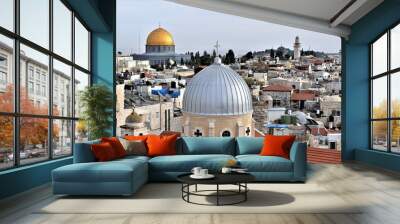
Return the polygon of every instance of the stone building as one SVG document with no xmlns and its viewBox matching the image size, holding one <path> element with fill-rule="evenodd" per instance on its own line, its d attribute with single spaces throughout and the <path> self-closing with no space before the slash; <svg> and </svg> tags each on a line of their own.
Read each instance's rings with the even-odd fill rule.
<svg viewBox="0 0 400 224">
<path fill-rule="evenodd" d="M 176 123 L 181 121 L 175 119 L 173 113 L 173 102 L 169 100 L 166 101 L 162 100 L 161 102 L 150 98 L 143 95 L 140 97 L 136 94 L 133 99 L 128 99 L 128 95 L 125 89 L 125 84 L 121 84 L 116 86 L 116 93 L 117 99 L 116 104 L 117 112 L 116 116 L 117 126 L 117 136 L 123 136 L 126 134 L 133 135 L 155 133 L 160 133 L 165 130 L 182 131 L 176 129 L 177 124 Z M 135 105 L 135 112 L 140 115 L 144 117 L 141 127 L 129 130 L 120 127 L 126 124 L 126 118 L 132 113 L 133 109 L 132 107 L 127 107 L 126 103 L 127 99 L 129 101 L 133 100 Z"/>
<path fill-rule="evenodd" d="M 338 95 L 334 95 L 330 96 L 326 96 L 322 97 L 320 103 L 321 111 L 322 111 L 324 116 L 328 116 L 332 114 L 336 116 L 340 116 L 341 112 L 341 97 Z"/>
<path fill-rule="evenodd" d="M 292 89 L 291 87 L 282 85 L 270 85 L 268 86 L 263 88 L 263 95 L 268 95 L 272 97 L 273 101 L 273 107 L 286 107 L 290 106 L 291 97 Z"/>
<path fill-rule="evenodd" d="M 196 74 L 193 79 L 189 82 L 183 97 L 183 119 L 182 117 L 183 132 L 185 136 L 254 136 L 254 123 L 252 117 L 253 110 L 251 93 L 245 82 L 237 73 L 227 66 L 223 65 L 220 58 L 216 58 L 214 63 Z"/>
</svg>

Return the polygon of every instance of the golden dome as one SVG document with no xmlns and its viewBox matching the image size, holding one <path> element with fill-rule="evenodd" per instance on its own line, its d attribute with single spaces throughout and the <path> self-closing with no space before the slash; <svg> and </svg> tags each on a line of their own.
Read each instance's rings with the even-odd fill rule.
<svg viewBox="0 0 400 224">
<path fill-rule="evenodd" d="M 146 45 L 159 46 L 170 46 L 175 45 L 173 39 L 172 35 L 166 30 L 160 27 L 154 30 L 148 35 Z"/>
</svg>

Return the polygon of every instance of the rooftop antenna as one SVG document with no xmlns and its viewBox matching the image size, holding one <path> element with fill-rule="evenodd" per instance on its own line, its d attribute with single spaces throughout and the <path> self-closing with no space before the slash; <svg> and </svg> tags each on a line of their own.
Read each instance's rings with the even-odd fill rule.
<svg viewBox="0 0 400 224">
<path fill-rule="evenodd" d="M 158 27 L 161 28 L 161 25 L 159 21 L 158 23 Z"/>
<path fill-rule="evenodd" d="M 220 45 L 218 40 L 217 40 L 215 45 L 214 46 L 216 49 L 216 53 L 218 57 L 219 54 L 219 47 L 222 45 Z"/>
</svg>

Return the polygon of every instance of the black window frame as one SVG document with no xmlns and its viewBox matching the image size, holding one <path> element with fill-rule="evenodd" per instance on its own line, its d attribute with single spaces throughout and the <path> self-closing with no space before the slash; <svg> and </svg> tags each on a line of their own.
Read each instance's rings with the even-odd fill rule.
<svg viewBox="0 0 400 224">
<path fill-rule="evenodd" d="M 0 35 L 12 39 L 13 43 L 13 58 L 12 73 L 14 81 L 14 87 L 13 112 L 4 112 L 0 111 L 0 116 L 8 117 L 12 117 L 13 121 L 13 166 L 0 168 L 0 172 L 17 168 L 45 162 L 52 160 L 57 160 L 72 156 L 74 151 L 76 121 L 80 118 L 75 116 L 75 100 L 76 96 L 75 87 L 75 69 L 76 69 L 88 75 L 89 79 L 88 85 L 92 86 L 92 81 L 91 64 L 92 66 L 91 56 L 92 42 L 91 44 L 92 31 L 80 16 L 72 8 L 65 0 L 58 0 L 67 8 L 71 11 L 71 18 L 70 20 L 72 28 L 71 33 L 71 58 L 67 59 L 53 51 L 53 19 L 53 0 L 48 0 L 49 4 L 49 38 L 48 49 L 27 39 L 20 35 L 20 0 L 13 0 L 13 23 L 13 31 L 0 26 Z M 48 56 L 49 60 L 48 65 L 48 84 L 47 88 L 48 92 L 48 111 L 47 115 L 20 113 L 20 49 L 21 44 L 33 49 Z M 48 134 L 47 139 L 48 143 L 48 157 L 37 162 L 21 164 L 20 159 L 20 119 L 24 117 L 33 118 L 42 118 L 47 119 L 48 125 Z M 72 113 L 68 116 L 59 116 L 53 115 L 53 59 L 57 60 L 71 67 L 71 76 L 72 100 L 71 98 Z M 72 126 L 71 141 L 71 154 L 54 157 L 54 148 L 52 142 L 53 122 L 57 120 L 62 120 L 71 121 Z M 83 25 L 88 32 L 88 70 L 75 63 L 75 17 Z"/>
<path fill-rule="evenodd" d="M 369 118 L 370 119 L 369 124 L 370 125 L 369 132 L 370 132 L 369 137 L 370 150 L 395 154 L 400 154 L 400 152 L 393 152 L 392 149 L 392 124 L 391 126 L 392 121 L 400 121 L 400 117 L 392 117 L 391 98 L 391 82 L 392 76 L 400 72 L 400 67 L 395 68 L 391 69 L 391 32 L 395 27 L 400 26 L 400 21 L 397 21 L 374 39 L 369 44 L 369 96 L 370 102 L 369 111 L 370 109 Z M 373 81 L 377 79 L 382 77 L 386 77 L 387 95 L 387 114 L 386 118 L 373 118 Z M 387 40 L 387 68 L 385 72 L 379 74 L 373 75 L 373 44 L 385 35 L 387 36 L 386 42 Z M 373 122 L 387 122 L 387 129 L 386 150 L 381 150 L 374 148 Z"/>
</svg>

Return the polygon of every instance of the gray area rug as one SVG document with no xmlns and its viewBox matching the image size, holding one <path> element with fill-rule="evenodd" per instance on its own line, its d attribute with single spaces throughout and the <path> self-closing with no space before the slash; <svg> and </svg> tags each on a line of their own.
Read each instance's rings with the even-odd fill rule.
<svg viewBox="0 0 400 224">
<path fill-rule="evenodd" d="M 158 213 L 360 213 L 360 209 L 359 205 L 344 200 L 335 194 L 316 184 L 289 184 L 276 183 L 268 184 L 264 183 L 256 184 L 249 184 L 248 200 L 238 205 L 222 206 L 209 206 L 190 204 L 182 200 L 181 195 L 181 185 L 176 183 L 151 183 L 145 185 L 141 190 L 131 197 L 74 197 L 68 196 L 58 197 L 54 200 L 39 208 L 35 213 L 64 214 L 93 214 Z M 215 197 L 211 196 L 205 197 L 200 197 L 194 196 L 190 199 L 195 202 L 211 204 L 215 203 Z M 215 186 L 209 185 L 201 185 L 198 190 L 206 190 L 215 189 Z M 221 202 L 228 203 L 241 198 L 225 197 Z M 224 189 L 231 189 L 235 186 L 224 186 Z"/>
</svg>

